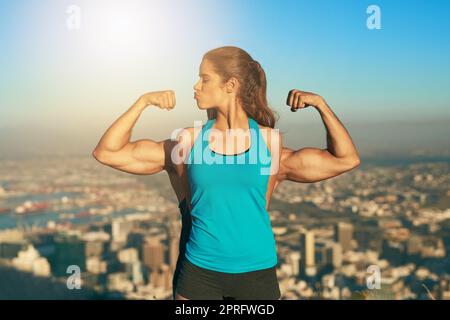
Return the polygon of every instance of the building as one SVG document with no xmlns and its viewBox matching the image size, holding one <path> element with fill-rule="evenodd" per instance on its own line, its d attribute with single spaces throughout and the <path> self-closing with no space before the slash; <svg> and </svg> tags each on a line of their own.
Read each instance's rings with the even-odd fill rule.
<svg viewBox="0 0 450 320">
<path fill-rule="evenodd" d="M 99 257 L 95 256 L 91 256 L 93 257 L 88 257 L 86 261 L 86 267 L 87 271 L 93 274 L 103 274 L 107 272 L 107 265 L 106 261 L 102 261 Z"/>
<path fill-rule="evenodd" d="M 306 231 L 301 234 L 300 238 L 301 246 L 301 272 L 308 276 L 315 276 L 317 272 L 315 261 L 315 240 L 313 231 Z"/>
<path fill-rule="evenodd" d="M 51 274 L 50 265 L 46 258 L 40 257 L 39 252 L 35 249 L 33 245 L 29 245 L 25 250 L 19 252 L 17 257 L 12 260 L 14 266 L 19 270 L 33 273 L 33 274 L 38 276 L 49 277 Z"/>
<path fill-rule="evenodd" d="M 125 248 L 127 249 L 123 249 L 118 252 L 118 260 L 122 263 L 126 263 L 131 264 L 139 261 L 138 252 L 136 248 Z"/>
<path fill-rule="evenodd" d="M 293 277 L 294 276 L 298 276 L 300 272 L 300 253 L 296 251 L 293 252 L 292 251 L 288 257 L 289 259 L 289 264 L 291 267 Z"/>
<path fill-rule="evenodd" d="M 316 264 L 318 269 L 326 271 L 330 271 L 335 268 L 339 268 L 342 264 L 343 257 L 342 248 L 340 244 L 332 241 L 326 241 L 319 241 L 321 242 L 316 241 Z"/>
<path fill-rule="evenodd" d="M 126 243 L 128 234 L 133 228 L 134 226 L 134 222 L 120 218 L 118 219 L 113 220 L 112 225 L 112 236 L 113 242 L 118 243 Z"/>
<path fill-rule="evenodd" d="M 168 233 L 169 261 L 169 266 L 171 271 L 173 272 L 175 271 L 178 258 L 179 254 L 179 246 L 181 231 L 181 225 L 179 220 L 175 220 L 170 223 L 169 231 Z"/>
<path fill-rule="evenodd" d="M 143 259 L 144 265 L 152 271 L 157 271 L 163 265 L 164 261 L 164 254 L 165 250 L 164 246 L 159 239 L 155 238 L 148 238 L 146 242 L 143 247 Z"/>
<path fill-rule="evenodd" d="M 337 242 L 341 245 L 343 252 L 345 252 L 353 248 L 350 246 L 352 245 L 353 235 L 354 228 L 352 224 L 348 223 L 341 222 L 336 225 L 335 226 L 335 242 Z"/>
</svg>

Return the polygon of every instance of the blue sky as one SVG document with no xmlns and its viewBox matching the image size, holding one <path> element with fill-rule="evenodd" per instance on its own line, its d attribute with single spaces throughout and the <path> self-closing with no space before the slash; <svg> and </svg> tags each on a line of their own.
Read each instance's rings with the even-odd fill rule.
<svg viewBox="0 0 450 320">
<path fill-rule="evenodd" d="M 312 91 L 317 90 L 325 96 L 342 106 L 343 110 L 357 113 L 366 112 L 378 119 L 383 118 L 387 111 L 397 118 L 410 118 L 407 113 L 412 109 L 411 118 L 416 118 L 432 116 L 449 115 L 449 100 L 450 42 L 447 35 L 450 30 L 450 20 L 446 18 L 450 8 L 450 1 L 358 1 L 288 1 L 283 5 L 273 2 L 263 2 L 259 6 L 257 1 L 248 1 L 243 21 L 247 20 L 248 27 L 240 36 L 241 41 L 261 55 L 280 88 L 288 84 L 292 86 L 302 86 Z M 371 4 L 377 4 L 381 10 L 381 30 L 369 30 L 366 26 L 366 8 Z M 259 30 L 260 37 L 251 37 Z"/>
<path fill-rule="evenodd" d="M 204 116 L 196 107 L 192 93 L 202 55 L 208 50 L 221 45 L 236 45 L 246 50 L 261 63 L 267 74 L 269 102 L 280 115 L 280 122 L 289 127 L 293 121 L 317 121 L 315 110 L 305 110 L 295 119 L 284 102 L 289 89 L 295 88 L 321 94 L 337 114 L 350 123 L 393 120 L 414 121 L 426 119 L 450 119 L 450 40 L 449 1 L 410 1 L 354 0 L 278 1 L 234 0 L 215 2 L 203 0 L 181 1 L 45 1 L 29 0 L 25 1 L 1 1 L 0 24 L 0 63 L 1 75 L 0 126 L 35 124 L 50 126 L 103 126 L 109 124 L 130 106 L 141 93 L 173 88 L 177 93 L 178 107 L 169 113 L 150 112 L 143 117 L 148 123 L 158 114 L 161 128 L 192 125 L 193 121 Z M 67 17 L 66 9 L 72 3 L 82 9 L 81 30 L 69 31 L 65 25 Z M 367 6 L 377 4 L 381 11 L 381 30 L 369 30 L 366 26 Z"/>
</svg>

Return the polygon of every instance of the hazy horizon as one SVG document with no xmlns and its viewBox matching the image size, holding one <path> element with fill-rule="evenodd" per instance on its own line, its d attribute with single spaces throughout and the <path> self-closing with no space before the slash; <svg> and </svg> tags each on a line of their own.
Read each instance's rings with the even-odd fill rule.
<svg viewBox="0 0 450 320">
<path fill-rule="evenodd" d="M 450 120 L 445 119 L 430 121 L 401 122 L 397 121 L 373 122 L 349 122 L 341 119 L 357 147 L 361 157 L 371 158 L 384 155 L 423 156 L 431 156 L 444 155 L 450 157 Z M 44 125 L 0 126 L 0 148 L 2 154 L 0 158 L 12 158 L 22 155 L 53 155 L 62 154 L 90 156 L 90 153 L 97 144 L 104 132 L 114 120 L 109 123 L 103 122 L 95 126 L 91 125 L 80 128 L 71 127 L 61 128 L 54 128 Z M 326 148 L 326 132 L 319 115 L 311 122 L 290 123 L 288 119 L 280 119 L 276 126 L 284 136 L 284 146 L 296 149 L 304 147 Z M 157 141 L 170 138 L 171 131 L 182 127 L 193 126 L 194 122 L 173 121 L 175 125 L 161 129 L 154 129 L 149 125 L 159 123 L 153 119 L 142 119 L 133 130 L 131 140 L 144 139 L 151 139 Z M 206 117 L 195 119 L 199 121 L 206 122 Z"/>
</svg>

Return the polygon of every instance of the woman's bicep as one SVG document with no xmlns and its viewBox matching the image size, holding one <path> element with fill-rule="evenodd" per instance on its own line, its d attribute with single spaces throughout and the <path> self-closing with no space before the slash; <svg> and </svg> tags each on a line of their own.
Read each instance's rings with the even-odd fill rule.
<svg viewBox="0 0 450 320">
<path fill-rule="evenodd" d="M 351 165 L 347 160 L 333 156 L 328 150 L 316 148 L 307 147 L 294 151 L 291 150 L 282 157 L 281 172 L 282 179 L 305 183 L 316 182 L 331 178 L 341 174 L 352 169 Z"/>
<path fill-rule="evenodd" d="M 152 174 L 160 172 L 167 166 L 166 157 L 167 148 L 170 144 L 170 140 L 166 140 L 159 142 L 145 139 L 141 139 L 127 144 L 121 150 L 113 152 L 105 151 L 101 152 L 97 159 L 104 164 L 124 172 L 139 174 Z"/>
</svg>

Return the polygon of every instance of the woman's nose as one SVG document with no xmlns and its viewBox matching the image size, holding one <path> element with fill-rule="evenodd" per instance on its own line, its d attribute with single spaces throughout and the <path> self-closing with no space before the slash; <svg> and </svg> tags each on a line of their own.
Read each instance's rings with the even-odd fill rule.
<svg viewBox="0 0 450 320">
<path fill-rule="evenodd" d="M 198 80 L 195 84 L 193 88 L 195 89 L 193 90 L 197 90 L 198 89 L 200 85 L 198 84 L 200 84 L 200 80 Z"/>
</svg>

